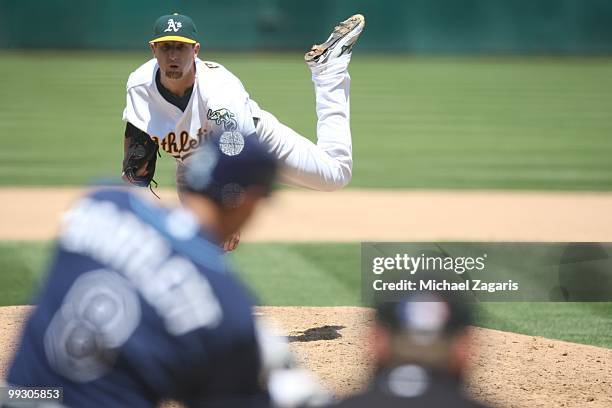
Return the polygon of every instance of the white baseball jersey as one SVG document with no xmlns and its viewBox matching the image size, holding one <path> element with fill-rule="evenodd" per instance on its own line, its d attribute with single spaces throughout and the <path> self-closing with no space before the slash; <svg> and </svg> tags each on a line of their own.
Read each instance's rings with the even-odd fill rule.
<svg viewBox="0 0 612 408">
<path fill-rule="evenodd" d="M 201 142 L 205 135 L 213 130 L 228 131 L 238 130 L 245 135 L 255 133 L 253 117 L 258 116 L 259 108 L 250 98 L 239 79 L 221 65 L 196 58 L 196 76 L 191 98 L 184 112 L 163 98 L 157 88 L 155 78 L 158 67 L 156 59 L 152 59 L 140 67 L 130 75 L 127 84 L 127 102 L 123 115 L 123 119 L 148 134 L 158 143 L 160 147 L 178 160 L 183 160 L 190 156 Z"/>
<path fill-rule="evenodd" d="M 190 156 L 208 133 L 212 130 L 229 131 L 237 130 L 246 136 L 256 131 L 257 136 L 279 160 L 281 169 L 281 181 L 291 185 L 326 191 L 336 190 L 346 185 L 351 178 L 352 166 L 352 149 L 349 108 L 349 91 L 350 77 L 347 70 L 351 54 L 347 54 L 320 68 L 311 68 L 315 89 L 317 121 L 317 144 L 302 136 L 259 107 L 249 96 L 239 79 L 219 64 L 196 59 L 196 78 L 191 97 L 184 112 L 163 98 L 157 88 L 155 78 L 158 67 L 156 59 L 150 60 L 131 74 L 127 84 L 127 104 L 122 118 L 151 136 L 161 148 L 176 158 L 179 164 Z M 256 127 L 253 118 L 259 119 Z"/>
</svg>

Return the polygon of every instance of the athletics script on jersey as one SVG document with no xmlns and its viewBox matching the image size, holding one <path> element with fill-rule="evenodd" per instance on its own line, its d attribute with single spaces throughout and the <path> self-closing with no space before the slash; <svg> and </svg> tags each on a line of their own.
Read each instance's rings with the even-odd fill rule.
<svg viewBox="0 0 612 408">
<path fill-rule="evenodd" d="M 177 135 L 175 132 L 169 132 L 164 139 L 155 136 L 151 136 L 152 140 L 162 149 L 178 160 L 184 160 L 193 154 L 202 141 L 206 139 L 209 132 L 208 128 L 200 128 L 194 138 L 186 130 Z M 223 131 L 234 131 L 238 128 L 238 124 L 233 113 L 225 107 L 217 110 L 208 109 L 207 116 L 207 120 L 222 128 Z"/>
<path fill-rule="evenodd" d="M 186 131 L 181 132 L 178 136 L 175 132 L 170 132 L 165 138 L 161 139 L 155 136 L 151 136 L 152 140 L 162 149 L 178 160 L 183 160 L 192 155 L 203 140 L 206 140 L 208 131 L 207 129 L 199 128 L 195 138 L 190 136 L 188 132 Z"/>
</svg>

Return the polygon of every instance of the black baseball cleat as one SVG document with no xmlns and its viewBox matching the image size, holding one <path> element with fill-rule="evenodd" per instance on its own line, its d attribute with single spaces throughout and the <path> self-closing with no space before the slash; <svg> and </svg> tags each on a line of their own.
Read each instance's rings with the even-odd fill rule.
<svg viewBox="0 0 612 408">
<path fill-rule="evenodd" d="M 365 20 L 364 16 L 360 14 L 356 14 L 336 26 L 327 40 L 323 43 L 319 45 L 314 45 L 305 55 L 305 61 L 310 66 L 316 66 L 325 64 L 339 56 L 351 53 L 353 46 L 359 37 L 365 25 Z"/>
</svg>

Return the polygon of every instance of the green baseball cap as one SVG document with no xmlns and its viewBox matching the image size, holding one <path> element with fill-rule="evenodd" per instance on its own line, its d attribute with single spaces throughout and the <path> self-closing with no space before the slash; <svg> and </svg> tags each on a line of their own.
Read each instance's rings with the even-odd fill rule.
<svg viewBox="0 0 612 408">
<path fill-rule="evenodd" d="M 197 30 L 191 18 L 187 16 L 176 13 L 175 14 L 162 16 L 157 19 L 154 26 L 154 38 L 148 42 L 153 43 L 165 41 L 175 41 L 188 43 L 192 44 L 197 43 Z"/>
</svg>

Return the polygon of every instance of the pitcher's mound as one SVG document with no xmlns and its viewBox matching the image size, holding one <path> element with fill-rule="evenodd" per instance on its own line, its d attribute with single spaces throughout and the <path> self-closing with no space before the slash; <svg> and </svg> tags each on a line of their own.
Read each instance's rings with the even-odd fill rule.
<svg viewBox="0 0 612 408">
<path fill-rule="evenodd" d="M 514 407 L 612 407 L 612 350 L 480 328 L 475 328 L 478 346 L 473 352 L 474 368 L 468 383 L 469 389 L 478 399 L 501 406 Z M 358 392 L 365 383 L 370 367 L 366 345 L 363 340 L 372 317 L 371 309 L 355 307 L 258 307 L 256 313 L 275 321 L 283 333 L 288 337 L 292 348 L 302 363 L 318 374 L 331 390 L 342 395 Z M 0 375 L 4 377 L 22 325 L 30 308 L 22 306 L 0 307 Z"/>
</svg>

